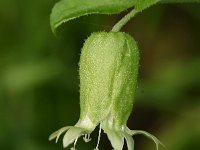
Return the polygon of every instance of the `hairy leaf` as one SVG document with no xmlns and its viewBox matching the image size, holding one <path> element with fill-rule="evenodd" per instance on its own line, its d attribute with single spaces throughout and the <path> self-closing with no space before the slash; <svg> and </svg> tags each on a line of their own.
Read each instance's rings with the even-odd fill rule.
<svg viewBox="0 0 200 150">
<path fill-rule="evenodd" d="M 159 2 L 160 3 L 171 3 L 192 2 L 200 2 L 200 0 L 62 0 L 55 4 L 55 5 L 52 11 L 50 19 L 51 27 L 54 33 L 56 29 L 56 28 L 60 26 L 61 24 L 73 19 L 77 18 L 81 16 L 92 14 L 114 14 L 119 13 L 127 9 L 135 6 L 135 9 L 139 12 Z"/>
<path fill-rule="evenodd" d="M 155 4 L 161 0 L 138 0 L 136 4 L 135 3 L 135 8 L 137 11 L 141 11 L 153 5 L 154 4 Z"/>
<path fill-rule="evenodd" d="M 200 0 L 160 0 L 161 2 L 168 3 L 189 3 L 200 2 Z"/>
<path fill-rule="evenodd" d="M 119 13 L 135 5 L 136 0 L 61 0 L 55 5 L 52 11 L 50 21 L 52 30 L 55 31 L 55 29 L 63 23 L 76 18 L 82 16 L 90 14 L 112 14 Z"/>
<path fill-rule="evenodd" d="M 200 0 L 137 0 L 136 5 L 135 3 L 135 7 L 137 11 L 141 11 L 157 3 L 189 3 L 196 2 L 200 2 Z"/>
</svg>

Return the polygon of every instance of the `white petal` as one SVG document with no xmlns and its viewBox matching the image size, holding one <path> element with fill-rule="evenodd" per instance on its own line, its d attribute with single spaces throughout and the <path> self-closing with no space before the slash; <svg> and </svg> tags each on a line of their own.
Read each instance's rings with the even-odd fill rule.
<svg viewBox="0 0 200 150">
<path fill-rule="evenodd" d="M 56 144 L 61 134 L 69 129 L 70 129 L 71 126 L 66 126 L 68 127 L 64 127 L 59 130 L 57 131 L 59 131 L 57 135 L 56 142 Z"/>
<path fill-rule="evenodd" d="M 85 130 L 83 128 L 75 127 L 71 127 L 66 133 L 64 136 L 63 141 L 63 147 L 65 148 L 72 143 L 78 138 L 82 135 L 84 134 Z"/>
<path fill-rule="evenodd" d="M 141 134 L 152 140 L 153 140 L 156 145 L 157 150 L 159 149 L 159 145 L 165 146 L 156 138 L 156 137 L 149 133 L 145 131 L 139 130 L 129 130 L 129 134 L 131 131 L 131 135 L 134 135 Z"/>
<path fill-rule="evenodd" d="M 110 141 L 112 146 L 114 149 L 115 150 L 122 150 L 123 149 L 124 141 L 124 137 L 120 132 L 109 130 L 107 129 L 106 131 L 104 130 L 106 133 Z"/>
<path fill-rule="evenodd" d="M 123 133 L 124 136 L 126 140 L 127 144 L 128 150 L 134 150 L 134 141 L 131 135 L 127 134 L 128 133 Z"/>
<path fill-rule="evenodd" d="M 72 126 L 67 126 L 65 127 L 64 127 L 54 132 L 49 136 L 49 140 L 52 140 L 56 138 L 56 144 L 57 142 L 57 141 L 60 135 L 71 127 Z"/>
<path fill-rule="evenodd" d="M 49 141 L 50 141 L 56 138 L 59 131 L 56 131 L 52 133 L 49 137 Z"/>
</svg>

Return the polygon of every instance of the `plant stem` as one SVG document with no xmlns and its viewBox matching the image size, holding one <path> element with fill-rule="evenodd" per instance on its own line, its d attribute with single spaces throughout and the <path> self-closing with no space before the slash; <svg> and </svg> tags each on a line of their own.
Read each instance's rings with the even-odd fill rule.
<svg viewBox="0 0 200 150">
<path fill-rule="evenodd" d="M 137 11 L 134 9 L 132 10 L 119 21 L 115 24 L 111 31 L 116 32 L 120 31 L 123 26 L 133 17 L 135 16 L 136 13 L 137 15 Z"/>
</svg>

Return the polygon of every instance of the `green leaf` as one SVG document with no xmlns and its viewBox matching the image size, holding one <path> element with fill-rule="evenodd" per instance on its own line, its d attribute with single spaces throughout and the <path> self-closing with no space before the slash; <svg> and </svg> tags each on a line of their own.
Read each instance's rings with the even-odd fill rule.
<svg viewBox="0 0 200 150">
<path fill-rule="evenodd" d="M 200 2 L 200 0 L 161 0 L 161 2 L 166 3 L 189 3 Z"/>
<path fill-rule="evenodd" d="M 138 12 L 143 10 L 157 3 L 187 3 L 200 2 L 200 0 L 138 0 L 135 5 L 135 8 Z"/>
<path fill-rule="evenodd" d="M 154 4 L 155 4 L 161 0 L 138 0 L 135 6 L 135 8 L 137 11 L 141 11 L 153 5 Z"/>
<path fill-rule="evenodd" d="M 54 33 L 55 31 L 55 29 L 61 25 L 63 23 L 76 18 L 82 16 L 90 14 L 114 14 L 122 12 L 122 11 L 134 6 L 136 0 L 61 0 L 55 5 L 52 11 L 50 19 L 51 27 Z"/>
<path fill-rule="evenodd" d="M 62 24 L 70 20 L 77 18 L 81 16 L 92 14 L 116 14 L 134 6 L 135 6 L 136 11 L 140 12 L 141 11 L 157 3 L 173 3 L 194 2 L 200 2 L 200 0 L 62 0 L 55 4 L 55 5 L 52 11 L 50 19 L 51 27 L 53 32 Z"/>
</svg>

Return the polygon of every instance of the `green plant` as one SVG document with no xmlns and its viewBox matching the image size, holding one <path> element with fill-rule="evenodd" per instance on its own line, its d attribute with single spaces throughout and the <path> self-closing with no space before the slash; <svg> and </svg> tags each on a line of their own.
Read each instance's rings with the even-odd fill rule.
<svg viewBox="0 0 200 150">
<path fill-rule="evenodd" d="M 123 148 L 125 137 L 129 150 L 134 150 L 134 142 L 131 136 L 138 134 L 143 134 L 154 141 L 158 150 L 159 144 L 163 145 L 156 137 L 144 131 L 136 130 L 131 130 L 125 125 L 132 110 L 134 93 L 137 82 L 137 78 L 139 55 L 137 44 L 132 37 L 125 33 L 119 32 L 124 25 L 133 17 L 138 13 L 156 3 L 183 2 L 200 2 L 199 0 L 129 0 L 125 1 L 119 0 L 104 0 L 100 1 L 96 0 L 83 0 L 85 1 L 77 0 L 72 1 L 66 0 L 62 0 L 56 4 L 52 12 L 51 19 L 51 26 L 54 33 L 55 33 L 57 28 L 63 23 L 81 16 L 89 14 L 110 14 L 119 13 L 134 6 L 134 9 L 117 23 L 113 28 L 111 32 L 106 33 L 106 32 L 93 33 L 86 41 L 81 52 L 80 67 L 80 90 L 81 112 L 80 118 L 76 125 L 64 127 L 50 135 L 49 140 L 55 139 L 58 140 L 61 134 L 67 131 L 63 139 L 63 146 L 65 147 L 74 142 L 74 150 L 78 138 L 83 135 L 85 135 L 84 142 L 90 142 L 90 134 L 99 123 L 100 125 L 99 136 L 96 148 L 97 150 L 99 144 L 101 129 L 107 134 L 112 146 L 116 150 L 122 150 Z"/>
</svg>

